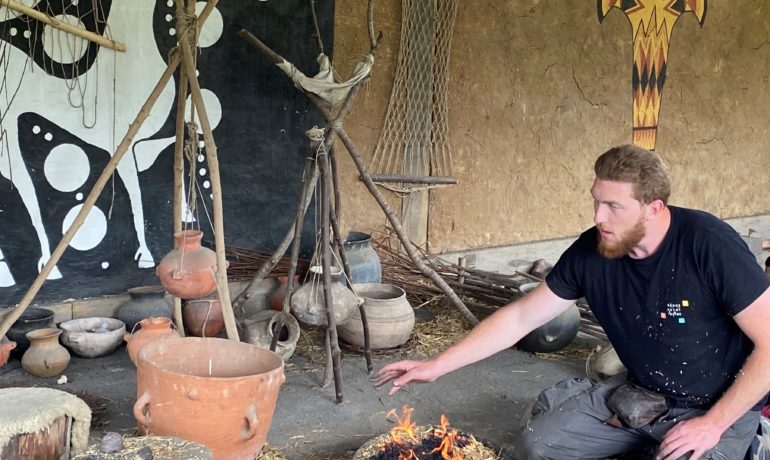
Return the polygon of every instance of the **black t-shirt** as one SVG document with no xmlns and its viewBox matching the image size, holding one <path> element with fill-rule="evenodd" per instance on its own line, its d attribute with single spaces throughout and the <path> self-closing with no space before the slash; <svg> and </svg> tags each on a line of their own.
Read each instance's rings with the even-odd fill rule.
<svg viewBox="0 0 770 460">
<path fill-rule="evenodd" d="M 628 371 L 629 379 L 647 388 L 694 407 L 708 407 L 727 390 L 753 348 L 751 341 L 744 335 L 732 318 L 759 297 L 770 285 L 770 281 L 741 237 L 727 224 L 705 212 L 670 206 L 671 225 L 659 249 L 649 257 L 637 260 L 626 256 L 611 260 L 600 256 L 596 248 L 598 240 L 596 228 L 589 229 L 563 254 L 546 281 L 550 289 L 562 299 L 585 298 Z"/>
</svg>

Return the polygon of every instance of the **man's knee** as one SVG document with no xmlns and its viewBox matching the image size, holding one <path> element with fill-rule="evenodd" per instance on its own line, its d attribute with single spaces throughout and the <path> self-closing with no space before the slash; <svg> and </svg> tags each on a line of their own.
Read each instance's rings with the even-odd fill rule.
<svg viewBox="0 0 770 460">
<path fill-rule="evenodd" d="M 516 437 L 515 444 L 516 459 L 536 460 L 557 459 L 564 458 L 564 450 L 561 448 L 560 441 L 561 436 L 558 434 L 558 430 L 541 427 L 536 428 L 528 424 L 519 431 Z"/>
</svg>

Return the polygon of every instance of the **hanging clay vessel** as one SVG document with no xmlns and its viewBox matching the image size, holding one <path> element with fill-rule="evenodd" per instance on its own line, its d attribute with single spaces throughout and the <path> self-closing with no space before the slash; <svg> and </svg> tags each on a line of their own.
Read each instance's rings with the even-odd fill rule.
<svg viewBox="0 0 770 460">
<path fill-rule="evenodd" d="M 132 331 L 137 323 L 146 318 L 153 317 L 173 317 L 173 304 L 167 299 L 165 289 L 160 285 L 144 286 L 134 287 L 127 290 L 130 298 L 124 304 L 119 307 L 116 318 L 125 323 L 127 331 Z"/>
<path fill-rule="evenodd" d="M 147 345 L 138 354 L 136 385 L 138 398 L 132 410 L 140 433 L 177 437 L 205 445 L 211 449 L 215 459 L 240 460 L 254 460 L 260 453 L 268 435 L 280 388 L 285 380 L 283 361 L 277 354 L 250 344 L 218 338 L 189 338 L 159 341 Z"/>
<path fill-rule="evenodd" d="M 17 346 L 16 342 L 8 340 L 6 336 L 3 336 L 0 340 L 0 367 L 6 364 L 9 358 L 11 350 L 13 350 Z"/>
<path fill-rule="evenodd" d="M 283 318 L 283 326 L 277 341 L 275 352 L 279 354 L 284 361 L 287 361 L 292 355 L 295 350 L 300 333 L 300 328 L 297 320 L 293 316 L 271 310 L 263 310 L 257 312 L 253 315 L 244 321 L 245 327 L 245 341 L 264 349 L 269 349 L 277 328 L 277 323 L 282 316 Z"/>
<path fill-rule="evenodd" d="M 127 343 L 127 349 L 131 360 L 135 365 L 138 351 L 144 346 L 151 342 L 181 337 L 176 330 L 172 329 L 173 324 L 170 318 L 162 317 L 150 317 L 139 322 L 141 329 L 131 334 L 125 334 L 124 339 Z"/>
<path fill-rule="evenodd" d="M 370 345 L 372 349 L 383 349 L 396 347 L 404 344 L 409 338 L 413 329 L 415 321 L 414 310 L 407 300 L 404 290 L 394 285 L 374 283 L 363 283 L 361 284 L 354 284 L 354 288 L 360 297 L 364 299 L 363 307 L 367 318 L 370 338 Z M 356 308 L 349 320 L 339 326 L 338 331 L 339 337 L 348 343 L 363 348 L 364 346 L 364 337 L 360 311 Z"/>
<path fill-rule="evenodd" d="M 327 319 L 323 286 L 323 268 L 319 266 L 309 267 L 309 280 L 295 291 L 291 298 L 292 312 L 300 322 L 312 325 L 320 326 L 327 325 Z M 335 324 L 339 324 L 347 320 L 354 310 L 358 308 L 359 299 L 347 288 L 338 282 L 343 271 L 339 268 L 332 266 L 330 272 L 332 301 Z"/>
<path fill-rule="evenodd" d="M 182 305 L 182 309 L 183 321 L 185 328 L 191 335 L 199 337 L 215 337 L 223 330 L 225 326 L 221 303 L 216 292 L 199 299 L 193 299 L 185 300 Z"/>
<path fill-rule="evenodd" d="M 185 230 L 173 234 L 176 242 L 176 248 L 166 254 L 156 268 L 156 272 L 166 291 L 175 296 L 184 299 L 194 299 L 208 295 L 215 291 L 216 285 L 214 272 L 217 268 L 216 253 L 210 249 L 200 246 L 203 234 L 200 230 Z"/>
<path fill-rule="evenodd" d="M 29 373 L 38 377 L 50 377 L 58 375 L 66 368 L 70 361 L 70 355 L 66 348 L 59 343 L 59 337 L 63 331 L 57 328 L 45 328 L 28 332 L 26 335 L 30 342 L 30 346 L 23 355 L 21 362 L 23 368 Z"/>
</svg>

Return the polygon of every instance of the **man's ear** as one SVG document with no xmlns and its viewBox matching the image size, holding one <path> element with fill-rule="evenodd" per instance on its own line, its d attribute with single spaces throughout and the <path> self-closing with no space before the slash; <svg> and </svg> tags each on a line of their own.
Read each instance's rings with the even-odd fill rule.
<svg viewBox="0 0 770 460">
<path fill-rule="evenodd" d="M 647 219 L 651 220 L 656 218 L 662 213 L 666 206 L 661 199 L 655 199 L 646 206 Z"/>
</svg>

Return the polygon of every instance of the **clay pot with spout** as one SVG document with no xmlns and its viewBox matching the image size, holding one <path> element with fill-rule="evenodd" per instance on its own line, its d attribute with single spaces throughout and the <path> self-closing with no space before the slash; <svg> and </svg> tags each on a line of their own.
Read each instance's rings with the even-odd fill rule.
<svg viewBox="0 0 770 460">
<path fill-rule="evenodd" d="M 185 230 L 173 234 L 177 247 L 164 256 L 156 269 L 156 273 L 166 291 L 175 296 L 184 299 L 194 299 L 208 295 L 215 291 L 216 285 L 214 273 L 217 268 L 216 253 L 210 249 L 200 246 L 203 234 L 200 230 Z"/>
<path fill-rule="evenodd" d="M 275 311 L 270 309 L 256 312 L 256 313 L 244 321 L 245 327 L 245 341 L 264 349 L 269 349 L 274 335 L 278 332 L 279 336 L 276 345 L 275 352 L 279 354 L 284 361 L 287 361 L 292 355 L 296 348 L 297 342 L 300 335 L 300 328 L 296 318 L 280 311 Z M 277 322 L 282 318 L 283 320 L 283 326 L 280 332 L 276 331 L 277 327 Z"/>
<path fill-rule="evenodd" d="M 143 320 L 138 323 L 142 328 L 138 331 L 124 336 L 124 340 L 128 343 L 127 348 L 131 361 L 136 365 L 137 354 L 140 349 L 149 343 L 157 341 L 181 337 L 178 332 L 172 328 L 173 323 L 170 318 L 162 317 L 151 317 Z"/>
<path fill-rule="evenodd" d="M 252 460 L 259 455 L 266 440 L 276 406 L 279 390 L 285 379 L 283 362 L 277 354 L 246 343 L 223 339 L 189 337 L 182 339 L 157 341 L 146 346 L 139 352 L 137 364 L 137 400 L 133 408 L 133 414 L 137 421 L 139 433 L 178 437 L 210 447 L 215 459 Z"/>
<path fill-rule="evenodd" d="M 310 279 L 296 290 L 291 297 L 291 304 L 292 312 L 300 322 L 318 326 L 324 326 L 328 324 L 326 312 L 322 278 L 323 266 L 313 266 L 308 269 Z M 342 272 L 340 268 L 332 266 L 330 271 L 331 279 L 331 290 L 335 324 L 340 324 L 348 319 L 359 304 L 359 298 L 339 282 Z"/>
<path fill-rule="evenodd" d="M 35 376 L 44 378 L 55 376 L 62 372 L 68 365 L 71 358 L 69 353 L 66 348 L 59 343 L 59 337 L 63 331 L 57 328 L 45 328 L 28 332 L 26 335 L 30 342 L 30 346 L 24 354 L 21 361 L 22 367 L 29 373 Z"/>
</svg>

